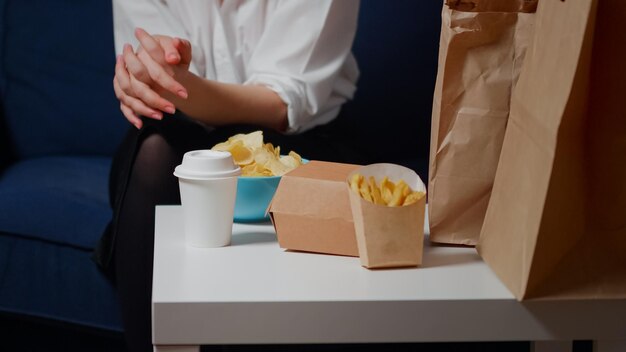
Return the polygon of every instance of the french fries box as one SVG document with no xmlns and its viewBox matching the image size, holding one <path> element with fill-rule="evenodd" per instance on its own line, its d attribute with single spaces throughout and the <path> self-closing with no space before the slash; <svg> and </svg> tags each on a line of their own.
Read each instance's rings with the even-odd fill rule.
<svg viewBox="0 0 626 352">
<path fill-rule="evenodd" d="M 369 268 L 384 268 L 417 266 L 422 263 L 424 233 L 425 201 L 426 187 L 417 174 L 411 169 L 396 164 L 373 164 L 353 170 L 344 181 L 344 187 L 348 190 L 356 233 L 357 245 L 362 266 Z M 413 191 L 424 192 L 423 196 L 414 203 L 400 206 L 391 206 L 376 204 L 362 198 L 360 194 L 350 189 L 349 181 L 354 173 L 358 173 L 364 176 L 366 180 L 373 175 L 378 185 L 385 176 L 391 181 L 395 183 L 403 179 Z"/>
<path fill-rule="evenodd" d="M 281 248 L 293 250 L 349 256 L 359 256 L 355 235 L 355 231 L 348 192 L 345 186 L 345 180 L 349 173 L 361 166 L 356 165 L 317 161 L 311 161 L 306 164 L 302 165 L 282 176 L 280 182 L 268 211 L 276 231 L 279 244 Z"/>
</svg>

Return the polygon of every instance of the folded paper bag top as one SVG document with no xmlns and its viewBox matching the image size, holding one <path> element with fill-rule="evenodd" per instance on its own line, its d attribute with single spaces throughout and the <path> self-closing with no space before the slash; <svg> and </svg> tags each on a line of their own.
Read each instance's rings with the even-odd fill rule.
<svg viewBox="0 0 626 352">
<path fill-rule="evenodd" d="M 426 187 L 417 174 L 411 169 L 399 165 L 382 163 L 362 167 L 351 172 L 346 179 L 344 187 L 348 190 L 355 229 L 360 260 L 363 266 L 369 268 L 383 268 L 417 266 L 422 263 L 424 233 L 425 195 L 416 202 L 408 205 L 394 207 L 383 205 L 378 205 L 364 199 L 358 194 L 350 189 L 348 181 L 356 172 L 368 178 L 372 175 L 379 183 L 385 176 L 395 183 L 403 179 L 412 190 L 426 193 Z"/>
</svg>

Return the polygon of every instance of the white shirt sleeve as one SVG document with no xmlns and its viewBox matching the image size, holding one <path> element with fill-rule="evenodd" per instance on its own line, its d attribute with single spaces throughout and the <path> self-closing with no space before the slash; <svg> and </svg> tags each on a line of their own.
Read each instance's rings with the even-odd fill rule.
<svg viewBox="0 0 626 352">
<path fill-rule="evenodd" d="M 134 34 L 135 28 L 140 27 L 144 29 L 151 34 L 158 34 L 187 39 L 190 37 L 181 21 L 175 16 L 164 0 L 113 0 L 114 37 L 116 54 L 121 54 L 125 43 L 131 44 L 136 51 L 139 43 Z M 205 65 L 201 50 L 192 41 L 192 61 L 189 70 L 201 76 L 204 75 Z"/>
<path fill-rule="evenodd" d="M 358 71 L 351 53 L 351 47 L 356 33 L 359 4 L 359 0 L 278 0 L 266 18 L 267 24 L 258 44 L 253 51 L 247 70 L 245 84 L 258 84 L 265 85 L 276 92 L 288 106 L 289 133 L 300 132 L 331 120 L 338 114 L 341 104 L 352 97 L 356 88 L 355 83 Z"/>
</svg>

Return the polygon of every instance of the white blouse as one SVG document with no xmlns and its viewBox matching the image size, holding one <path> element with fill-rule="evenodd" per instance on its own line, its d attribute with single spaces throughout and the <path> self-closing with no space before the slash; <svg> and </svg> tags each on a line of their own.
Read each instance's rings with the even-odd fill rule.
<svg viewBox="0 0 626 352">
<path fill-rule="evenodd" d="M 192 72 L 208 79 L 229 83 L 265 85 L 277 93 L 288 106 L 289 133 L 297 133 L 328 122 L 337 116 L 342 104 L 353 97 L 359 72 L 356 62 L 351 52 L 352 43 L 356 32 L 359 0 L 124 0 L 113 0 L 116 52 L 120 54 L 124 43 L 131 43 L 136 50 L 138 43 L 134 35 L 134 27 L 142 27 L 150 33 L 181 37 L 189 40 L 192 44 Z"/>
</svg>

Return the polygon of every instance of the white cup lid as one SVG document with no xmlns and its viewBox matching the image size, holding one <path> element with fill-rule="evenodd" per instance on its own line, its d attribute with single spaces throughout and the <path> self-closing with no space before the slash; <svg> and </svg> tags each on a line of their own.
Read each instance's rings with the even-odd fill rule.
<svg viewBox="0 0 626 352">
<path fill-rule="evenodd" d="M 232 156 L 229 152 L 208 150 L 194 150 L 184 154 L 182 163 L 175 168 L 174 175 L 180 178 L 193 179 L 207 179 L 237 176 L 241 174 L 241 170 L 233 161 Z"/>
</svg>

